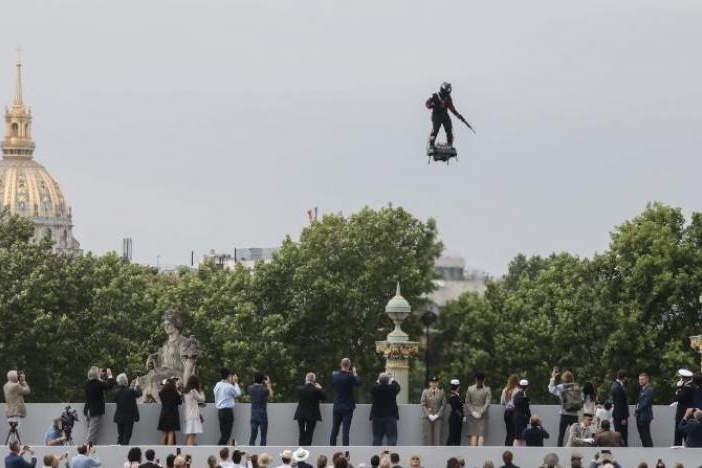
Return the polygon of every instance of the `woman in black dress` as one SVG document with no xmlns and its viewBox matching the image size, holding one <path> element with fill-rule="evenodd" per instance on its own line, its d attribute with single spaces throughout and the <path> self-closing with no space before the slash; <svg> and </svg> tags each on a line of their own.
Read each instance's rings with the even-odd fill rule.
<svg viewBox="0 0 702 468">
<path fill-rule="evenodd" d="M 182 403 L 182 398 L 176 386 L 176 381 L 173 379 L 166 379 L 159 393 L 159 397 L 161 401 L 162 406 L 159 418 L 157 430 L 162 431 L 161 443 L 164 445 L 176 445 L 176 437 L 175 432 L 180 430 L 180 426 L 179 407 Z"/>
<path fill-rule="evenodd" d="M 529 383 L 526 379 L 522 379 L 519 383 L 517 390 L 513 395 L 514 411 L 513 415 L 514 421 L 514 446 L 525 446 L 525 442 L 523 438 L 523 432 L 526 428 L 531 417 L 529 402 L 529 399 L 526 394 Z"/>
<path fill-rule="evenodd" d="M 461 445 L 461 433 L 464 420 L 464 402 L 461 398 L 459 393 L 460 387 L 460 382 L 457 378 L 450 381 L 450 393 L 448 399 L 448 403 L 451 408 L 449 418 L 449 433 L 446 445 L 454 445 L 456 446 Z"/>
</svg>

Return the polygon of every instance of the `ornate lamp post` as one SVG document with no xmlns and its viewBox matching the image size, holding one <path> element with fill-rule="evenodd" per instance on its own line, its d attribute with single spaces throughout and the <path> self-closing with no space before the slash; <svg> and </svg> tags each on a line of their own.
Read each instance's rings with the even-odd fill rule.
<svg viewBox="0 0 702 468">
<path fill-rule="evenodd" d="M 397 403 L 408 403 L 409 365 L 409 358 L 419 353 L 419 343 L 415 342 L 409 341 L 409 337 L 401 328 L 401 324 L 411 313 L 411 308 L 409 304 L 400 294 L 400 285 L 398 281 L 396 294 L 387 304 L 385 310 L 387 314 L 394 323 L 396 328 L 387 335 L 386 341 L 376 341 L 376 352 L 386 359 L 386 372 L 390 373 L 399 384 L 401 389 L 397 399 Z"/>
</svg>

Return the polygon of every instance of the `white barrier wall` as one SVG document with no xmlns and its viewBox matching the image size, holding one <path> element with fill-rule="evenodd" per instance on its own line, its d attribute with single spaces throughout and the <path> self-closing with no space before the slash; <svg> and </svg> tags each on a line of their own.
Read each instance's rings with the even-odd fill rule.
<svg viewBox="0 0 702 468">
<path fill-rule="evenodd" d="M 298 425 L 293 419 L 296 403 L 277 403 L 268 405 L 268 446 L 292 446 L 298 443 Z M 27 417 L 22 421 L 23 444 L 42 445 L 44 433 L 52 420 L 63 412 L 66 404 L 56 403 L 28 403 Z M 405 446 L 422 446 L 421 421 L 421 410 L 419 404 L 400 405 L 400 420 L 398 426 L 398 444 Z M 158 445 L 160 434 L 156 428 L 161 404 L 144 404 L 139 406 L 141 421 L 135 424 L 132 443 L 139 445 Z M 655 406 L 651 431 L 655 447 L 669 447 L 673 444 L 674 407 L 664 406 Z M 371 425 L 369 419 L 370 405 L 358 405 L 353 418 L 350 441 L 352 445 L 372 445 Z M 220 437 L 217 411 L 211 402 L 203 409 L 204 421 L 204 433 L 198 436 L 198 443 L 202 445 L 215 445 Z M 532 405 L 532 414 L 540 416 L 544 426 L 552 436 L 545 444 L 555 447 L 558 431 L 558 405 Z M 502 407 L 493 405 L 489 411 L 489 433 L 485 444 L 490 446 L 503 446 L 505 434 Z M 240 445 L 248 445 L 250 408 L 248 404 L 236 404 L 233 436 Z M 332 419 L 332 404 L 322 404 L 322 421 L 317 424 L 312 444 L 320 446 L 328 445 Z M 116 444 L 117 438 L 116 426 L 112 421 L 115 405 L 108 402 L 99 439 L 100 446 Z M 81 420 L 75 426 L 73 437 L 75 443 L 83 442 L 86 432 L 86 423 L 82 414 L 83 403 L 71 403 L 72 408 L 77 410 Z M 634 419 L 630 418 L 629 446 L 639 447 L 640 443 Z M 6 438 L 8 426 L 3 422 L 0 428 L 0 437 Z M 5 404 L 0 404 L 0 413 L 4 416 Z M 178 432 L 178 443 L 182 442 L 184 435 Z"/>
</svg>

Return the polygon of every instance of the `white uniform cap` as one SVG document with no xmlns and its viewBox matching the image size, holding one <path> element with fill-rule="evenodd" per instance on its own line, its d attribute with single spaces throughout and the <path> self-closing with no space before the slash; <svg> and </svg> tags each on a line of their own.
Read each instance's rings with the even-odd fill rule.
<svg viewBox="0 0 702 468">
<path fill-rule="evenodd" d="M 678 370 L 678 374 L 679 376 L 688 378 L 693 376 L 693 373 L 686 369 L 682 368 Z"/>
<path fill-rule="evenodd" d="M 450 382 L 451 385 L 455 385 L 456 386 L 460 385 L 460 381 L 457 379 L 452 379 Z"/>
<path fill-rule="evenodd" d="M 524 387 L 528 386 L 529 384 L 528 380 L 527 379 L 523 379 L 519 381 L 519 386 Z"/>
</svg>

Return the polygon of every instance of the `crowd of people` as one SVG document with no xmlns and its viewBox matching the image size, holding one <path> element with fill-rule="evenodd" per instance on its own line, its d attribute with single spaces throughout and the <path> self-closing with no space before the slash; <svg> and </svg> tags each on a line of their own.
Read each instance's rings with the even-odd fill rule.
<svg viewBox="0 0 702 468">
<path fill-rule="evenodd" d="M 197 467 L 218 468 L 392 468 L 424 468 L 424 466 L 439 466 L 445 463 L 446 468 L 466 468 L 466 458 L 459 456 L 450 457 L 444 462 L 433 460 L 423 461 L 421 455 L 413 454 L 403 460 L 399 453 L 387 451 L 372 455 L 368 460 L 354 461 L 349 451 L 338 451 L 329 456 L 322 454 L 311 460 L 309 451 L 302 447 L 294 451 L 285 449 L 275 457 L 265 452 L 259 453 L 248 452 L 240 447 L 230 448 L 226 446 L 219 449 L 216 454 L 211 454 L 201 460 L 179 450 L 168 455 L 163 461 L 156 457 L 156 452 L 152 449 L 143 450 L 139 447 L 131 447 L 127 453 L 127 459 L 122 463 L 122 468 L 193 468 Z M 570 464 L 560 463 L 559 456 L 555 453 L 546 453 L 539 468 L 605 468 L 623 468 L 608 448 L 595 453 L 592 460 L 586 461 L 581 453 L 574 451 L 570 454 Z M 72 458 L 69 453 L 45 455 L 42 460 L 44 468 L 87 468 L 100 467 L 103 463 L 94 447 L 84 443 L 76 447 L 76 453 Z M 34 449 L 14 442 L 9 445 L 9 452 L 5 457 L 5 468 L 35 468 L 38 462 Z M 502 453 L 500 468 L 520 468 L 515 463 L 513 452 L 507 450 Z M 481 468 L 495 468 L 499 464 L 492 460 L 484 460 Z M 665 463 L 659 457 L 650 467 L 666 468 Z M 648 462 L 642 460 L 636 468 L 649 468 Z M 685 468 L 681 463 L 675 463 L 672 468 Z M 110 465 L 115 466 L 114 460 L 110 460 Z"/>
<path fill-rule="evenodd" d="M 577 383 L 573 372 L 553 368 L 547 389 L 560 402 L 557 446 L 582 447 L 591 446 L 610 447 L 627 446 L 631 415 L 627 396 L 628 374 L 620 369 L 606 399 L 600 402 L 592 382 Z M 492 394 L 484 372 L 475 372 L 473 382 L 463 394 L 459 379 L 450 379 L 448 394 L 441 390 L 438 377 L 432 377 L 421 395 L 423 445 L 461 445 L 464 427 L 471 446 L 484 445 L 489 425 L 488 411 L 492 403 Z M 328 397 L 312 372 L 307 374 L 298 394 L 298 405 L 294 415 L 299 427 L 298 445 L 311 446 L 316 425 L 321 419 L 320 402 L 331 400 L 333 405 L 329 446 L 337 445 L 340 431 L 342 445 L 350 446 L 350 429 L 356 404 L 353 390 L 362 383 L 356 369 L 348 358 L 344 358 L 331 377 L 332 398 Z M 139 420 L 138 400 L 142 394 L 138 379 L 129 380 L 124 373 L 114 377 L 111 370 L 92 367 L 88 370 L 83 413 L 87 421 L 86 444 L 96 445 L 105 412 L 105 393 L 115 388 L 116 409 L 113 420 L 117 427 L 119 445 L 129 445 L 134 424 Z M 204 428 L 201 407 L 205 405 L 205 396 L 198 376 L 192 373 L 184 384 L 176 376 L 162 380 L 158 394 L 161 407 L 157 425 L 163 445 L 176 445 L 176 432 L 184 431 L 186 445 L 195 445 Z M 504 409 L 505 446 L 544 446 L 544 440 L 552 437 L 537 415 L 530 413 L 529 382 L 515 374 L 510 377 L 501 392 L 499 402 Z M 702 403 L 702 382 L 696 382 L 690 370 L 680 369 L 676 395 L 675 444 L 702 448 Z M 373 445 L 396 445 L 399 414 L 397 402 L 400 386 L 389 373 L 381 372 L 371 387 L 372 403 L 370 413 Z M 224 367 L 213 392 L 220 430 L 219 445 L 225 446 L 231 441 L 236 401 L 243 393 L 236 373 Z M 270 378 L 259 371 L 246 389 L 251 403 L 249 446 L 267 444 L 268 423 L 267 404 L 274 391 Z M 650 427 L 653 416 L 653 392 L 648 374 L 641 372 L 638 376 L 639 392 L 633 417 L 643 447 L 653 447 Z M 31 390 L 22 372 L 8 371 L 4 392 L 7 404 L 6 415 L 11 424 L 18 425 L 26 413 L 24 398 Z M 45 435 L 45 445 L 63 445 L 70 441 L 70 432 L 66 431 L 66 418 L 55 418 Z M 448 437 L 442 439 L 446 420 Z"/>
</svg>

